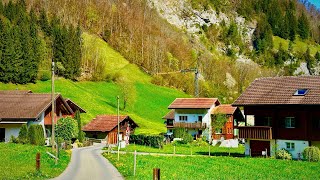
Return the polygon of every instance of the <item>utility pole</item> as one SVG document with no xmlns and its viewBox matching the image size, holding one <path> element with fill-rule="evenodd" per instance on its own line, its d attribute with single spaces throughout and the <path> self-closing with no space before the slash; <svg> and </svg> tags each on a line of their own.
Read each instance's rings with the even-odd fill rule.
<svg viewBox="0 0 320 180">
<path fill-rule="evenodd" d="M 118 133 L 117 131 L 117 137 L 118 149 L 117 156 L 119 162 L 119 155 L 120 151 L 119 153 L 120 149 L 120 125 L 119 120 L 120 122 L 119 117 L 119 96 L 117 96 L 117 121 L 118 127 L 117 125 L 118 128 L 117 129 Z"/>
<path fill-rule="evenodd" d="M 54 145 L 55 143 L 55 125 L 54 127 L 55 123 L 54 124 L 55 116 L 55 105 L 54 88 L 54 78 L 55 74 L 54 70 L 55 68 L 55 64 L 53 60 L 52 62 L 52 76 L 51 80 L 52 78 L 51 89 L 51 99 L 52 109 L 51 113 L 52 127 L 51 141 L 52 147 L 52 151 L 55 151 Z M 59 163 L 57 161 L 57 149 L 56 151 L 55 164 Z"/>
</svg>

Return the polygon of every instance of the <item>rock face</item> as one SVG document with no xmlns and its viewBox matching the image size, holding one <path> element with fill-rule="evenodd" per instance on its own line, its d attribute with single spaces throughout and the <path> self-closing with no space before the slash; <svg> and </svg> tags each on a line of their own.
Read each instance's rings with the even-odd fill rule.
<svg viewBox="0 0 320 180">
<path fill-rule="evenodd" d="M 192 8 L 191 4 L 186 0 L 148 0 L 149 6 L 157 11 L 161 17 L 165 19 L 171 24 L 187 32 L 192 34 L 199 33 L 204 25 L 208 27 L 214 24 L 219 25 L 223 20 L 227 24 L 229 24 L 231 20 L 237 23 L 239 32 L 243 35 L 243 40 L 247 42 L 251 42 L 253 32 L 256 26 L 256 22 L 249 22 L 245 20 L 245 18 L 238 16 L 236 12 L 232 12 L 232 14 L 228 15 L 224 13 L 220 12 L 218 13 L 211 8 L 207 9 L 197 10 Z"/>
</svg>

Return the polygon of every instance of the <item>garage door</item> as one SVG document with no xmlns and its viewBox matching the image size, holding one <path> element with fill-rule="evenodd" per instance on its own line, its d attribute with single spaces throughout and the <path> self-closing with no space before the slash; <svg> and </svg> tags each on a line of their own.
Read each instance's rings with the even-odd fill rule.
<svg viewBox="0 0 320 180">
<path fill-rule="evenodd" d="M 251 156 L 263 156 L 262 153 L 262 151 L 266 151 L 267 148 L 267 153 L 269 157 L 270 155 L 270 141 L 265 141 L 251 140 L 250 142 Z"/>
</svg>

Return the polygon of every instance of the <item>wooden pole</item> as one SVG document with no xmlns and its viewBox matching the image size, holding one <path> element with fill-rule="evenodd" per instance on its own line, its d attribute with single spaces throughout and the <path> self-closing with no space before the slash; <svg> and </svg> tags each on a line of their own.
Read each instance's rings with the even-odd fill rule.
<svg viewBox="0 0 320 180">
<path fill-rule="evenodd" d="M 135 149 L 134 154 L 134 177 L 136 174 L 136 157 L 137 153 Z"/>
<path fill-rule="evenodd" d="M 117 96 L 117 117 L 118 129 L 117 127 L 118 132 L 117 137 L 118 149 L 117 158 L 119 162 L 119 156 L 120 152 L 119 154 L 120 148 L 120 130 L 119 123 L 120 125 L 119 120 L 120 122 L 119 117 L 119 96 Z"/>
<path fill-rule="evenodd" d="M 51 112 L 52 130 L 51 140 L 52 146 L 52 150 L 53 152 L 56 151 L 56 155 L 55 162 L 56 166 L 58 163 L 58 153 L 57 148 L 59 147 L 54 148 L 55 142 L 55 121 L 54 123 L 55 117 L 55 105 L 54 84 L 55 70 L 54 72 L 55 68 L 55 64 L 53 60 L 52 63 L 52 75 L 51 92 L 51 103 L 52 107 Z"/>
<path fill-rule="evenodd" d="M 212 145 L 209 145 L 209 157 L 210 155 L 210 146 Z"/>
<path fill-rule="evenodd" d="M 269 156 L 267 155 L 268 153 L 267 147 L 266 149 L 266 158 Z"/>
<path fill-rule="evenodd" d="M 252 157 L 251 154 L 251 149 L 250 147 L 249 152 L 250 157 Z"/>
<path fill-rule="evenodd" d="M 160 180 L 160 169 L 158 168 L 154 168 L 153 171 L 153 180 Z"/>
<path fill-rule="evenodd" d="M 39 171 L 40 171 L 40 155 L 39 151 L 36 155 L 36 170 Z"/>
<path fill-rule="evenodd" d="M 176 148 L 175 147 L 177 146 L 174 146 L 174 156 L 176 153 Z"/>
</svg>

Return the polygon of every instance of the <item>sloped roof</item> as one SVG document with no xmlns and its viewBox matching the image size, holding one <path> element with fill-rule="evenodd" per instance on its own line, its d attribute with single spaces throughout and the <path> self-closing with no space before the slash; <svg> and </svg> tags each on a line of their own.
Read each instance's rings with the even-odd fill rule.
<svg viewBox="0 0 320 180">
<path fill-rule="evenodd" d="M 12 91 L 0 91 L 0 118 L 3 119 L 11 119 L 15 120 L 22 119 L 35 119 L 39 117 L 42 112 L 46 110 L 50 105 L 51 107 L 51 94 L 43 94 L 33 93 L 30 91 L 23 91 L 16 90 Z M 66 104 L 60 94 L 55 94 L 55 100 L 56 100 L 61 97 L 62 102 L 65 104 L 67 109 L 71 112 L 72 112 L 71 108 Z"/>
<path fill-rule="evenodd" d="M 320 105 L 320 76 L 285 76 L 283 77 L 278 77 L 260 78 L 255 80 L 245 91 L 233 104 L 234 106 L 253 105 L 285 105 L 289 104 L 296 105 L 300 104 L 303 105 Z M 307 94 L 298 96 L 293 94 L 299 89 L 307 89 Z"/>
<path fill-rule="evenodd" d="M 222 114 L 233 115 L 238 107 L 234 107 L 229 104 L 225 104 L 227 105 L 220 105 L 216 107 L 212 110 L 211 114 L 217 114 L 221 113 Z"/>
<path fill-rule="evenodd" d="M 220 104 L 217 98 L 177 98 L 169 105 L 168 109 L 209 109 L 215 104 Z"/>
<path fill-rule="evenodd" d="M 82 128 L 83 131 L 96 131 L 105 132 L 110 131 L 116 127 L 117 127 L 118 122 L 118 118 L 117 115 L 97 115 L 94 119 Z M 133 121 L 129 116 L 125 115 L 120 115 L 119 118 L 119 122 L 121 122 L 127 119 L 129 119 Z"/>
<path fill-rule="evenodd" d="M 173 109 L 169 111 L 162 119 L 174 119 L 175 110 Z"/>
<path fill-rule="evenodd" d="M 65 100 L 70 107 L 75 113 L 77 109 L 78 110 L 79 110 L 80 113 L 86 113 L 86 111 L 78 105 L 71 100 L 71 99 L 68 98 L 66 99 Z"/>
</svg>

